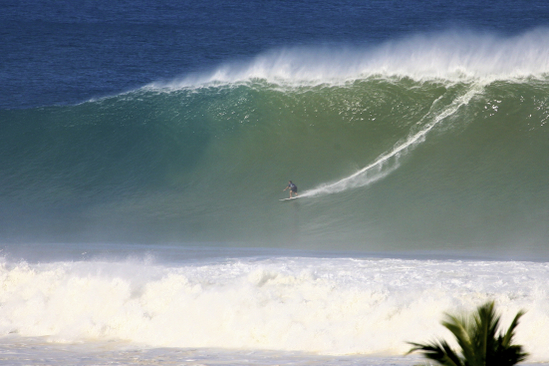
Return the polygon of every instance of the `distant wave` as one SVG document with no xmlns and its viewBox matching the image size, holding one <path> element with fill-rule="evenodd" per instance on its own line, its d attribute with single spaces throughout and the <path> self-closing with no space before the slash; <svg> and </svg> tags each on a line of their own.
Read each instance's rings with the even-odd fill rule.
<svg viewBox="0 0 549 366">
<path fill-rule="evenodd" d="M 541 28 L 513 37 L 503 37 L 492 34 L 453 30 L 435 34 L 420 34 L 374 46 L 355 46 L 297 47 L 276 49 L 259 55 L 246 62 L 227 62 L 208 72 L 186 75 L 171 81 L 150 83 L 146 88 L 175 90 L 185 88 L 229 84 L 260 80 L 283 85 L 304 85 L 337 84 L 373 77 L 406 77 L 417 81 L 432 80 L 466 81 L 471 80 L 490 82 L 496 80 L 506 80 L 529 77 L 544 78 L 549 72 L 549 29 Z"/>
</svg>

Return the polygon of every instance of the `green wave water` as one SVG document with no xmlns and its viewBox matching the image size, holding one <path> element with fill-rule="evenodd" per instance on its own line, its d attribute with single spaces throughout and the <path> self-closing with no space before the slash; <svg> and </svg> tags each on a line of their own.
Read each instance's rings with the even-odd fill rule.
<svg viewBox="0 0 549 366">
<path fill-rule="evenodd" d="M 504 254 L 509 252 L 547 253 L 549 208 L 549 144 L 548 109 L 549 81 L 543 77 L 493 81 L 414 80 L 410 78 L 372 76 L 336 84 L 300 85 L 286 86 L 260 79 L 193 88 L 167 90 L 148 88 L 77 105 L 0 111 L 0 234 L 1 241 L 77 241 L 124 242 L 257 245 L 296 248 L 353 249 L 369 251 L 452 250 Z M 302 198 L 291 202 L 278 202 L 288 194 L 282 190 L 290 179 L 298 185 Z"/>
</svg>

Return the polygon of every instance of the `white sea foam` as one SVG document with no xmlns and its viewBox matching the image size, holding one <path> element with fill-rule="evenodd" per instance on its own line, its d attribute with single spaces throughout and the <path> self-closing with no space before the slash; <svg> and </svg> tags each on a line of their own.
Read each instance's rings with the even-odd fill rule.
<svg viewBox="0 0 549 366">
<path fill-rule="evenodd" d="M 242 258 L 211 260 L 169 266 L 135 261 L 109 262 L 101 261 L 44 263 L 40 264 L 4 263 L 0 271 L 0 334 L 6 337 L 15 332 L 21 337 L 45 337 L 52 342 L 66 342 L 119 339 L 156 347 L 199 347 L 312 351 L 327 354 L 403 355 L 409 348 L 407 341 L 426 341 L 436 337 L 449 337 L 440 323 L 444 312 L 471 310 L 487 300 L 495 300 L 503 316 L 503 325 L 507 326 L 518 310 L 527 310 L 517 330 L 516 342 L 525 345 L 533 360 L 549 361 L 549 302 L 546 283 L 549 279 L 549 265 L 545 263 L 335 258 L 273 257 L 269 258 Z"/>
<path fill-rule="evenodd" d="M 187 75 L 169 82 L 158 82 L 150 84 L 146 88 L 174 90 L 184 88 L 221 85 L 247 82 L 253 80 L 265 80 L 270 83 L 285 85 L 300 85 L 339 84 L 371 77 L 405 77 L 420 81 L 438 79 L 453 81 L 476 81 L 511 80 L 525 78 L 545 78 L 549 71 L 549 29 L 538 29 L 513 37 L 507 37 L 456 30 L 433 34 L 420 34 L 394 41 L 386 42 L 380 45 L 358 46 L 293 47 L 273 50 L 259 55 L 248 61 L 228 62 L 208 72 Z"/>
</svg>

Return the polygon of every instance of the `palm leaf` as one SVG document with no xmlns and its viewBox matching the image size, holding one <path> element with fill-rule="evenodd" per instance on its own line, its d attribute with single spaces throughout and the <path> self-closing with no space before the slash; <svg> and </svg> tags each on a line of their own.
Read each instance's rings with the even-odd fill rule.
<svg viewBox="0 0 549 366">
<path fill-rule="evenodd" d="M 423 355 L 427 358 L 435 361 L 442 365 L 447 366 L 466 366 L 462 361 L 458 355 L 453 351 L 445 341 L 439 342 L 433 342 L 429 344 L 409 343 L 414 346 L 407 354 L 418 351 L 423 352 Z"/>
<path fill-rule="evenodd" d="M 463 357 L 466 360 L 472 360 L 474 357 L 474 351 L 473 344 L 470 331 L 471 327 L 468 323 L 466 319 L 457 317 L 447 314 L 446 315 L 447 320 L 441 324 L 448 329 L 454 336 L 458 344 L 461 348 Z"/>
<path fill-rule="evenodd" d="M 418 351 L 422 352 L 425 357 L 445 366 L 511 366 L 525 360 L 528 354 L 523 351 L 522 346 L 512 344 L 515 329 L 524 312 L 520 311 L 516 316 L 504 335 L 497 335 L 500 324 L 500 316 L 496 314 L 494 301 L 491 301 L 479 307 L 476 312 L 472 314 L 470 318 L 453 316 L 446 313 L 446 320 L 441 323 L 454 335 L 461 350 L 461 356 L 451 349 L 445 341 L 436 341 L 426 344 L 410 343 L 413 347 L 407 354 Z"/>
<path fill-rule="evenodd" d="M 509 328 L 502 341 L 502 345 L 506 347 L 510 345 L 514 336 L 514 331 L 518 324 L 520 318 L 524 315 L 524 311 L 519 311 L 513 320 Z"/>
</svg>

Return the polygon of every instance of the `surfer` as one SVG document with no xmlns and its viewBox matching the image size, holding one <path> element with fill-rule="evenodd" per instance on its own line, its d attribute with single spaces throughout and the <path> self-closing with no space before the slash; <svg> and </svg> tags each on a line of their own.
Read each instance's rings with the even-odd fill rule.
<svg viewBox="0 0 549 366">
<path fill-rule="evenodd" d="M 282 191 L 285 191 L 289 189 L 289 195 L 291 199 L 292 197 L 292 193 L 295 194 L 296 198 L 298 195 L 297 191 L 297 187 L 290 179 L 288 186 Z"/>
</svg>

